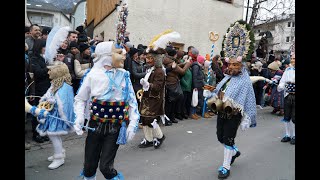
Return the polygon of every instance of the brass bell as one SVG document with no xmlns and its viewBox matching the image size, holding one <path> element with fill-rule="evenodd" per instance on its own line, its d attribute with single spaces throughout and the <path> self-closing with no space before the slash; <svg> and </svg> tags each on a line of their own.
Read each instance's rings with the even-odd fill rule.
<svg viewBox="0 0 320 180">
<path fill-rule="evenodd" d="M 106 109 L 102 108 L 100 110 L 101 112 L 105 112 L 103 111 Z"/>
<path fill-rule="evenodd" d="M 223 102 L 218 98 L 217 97 L 213 97 L 209 99 L 208 98 L 207 105 L 207 106 L 213 110 L 215 112 L 221 111 L 222 109 Z"/>
<path fill-rule="evenodd" d="M 112 119 L 115 119 L 116 117 L 116 115 L 112 115 Z"/>
<path fill-rule="evenodd" d="M 110 107 L 109 112 L 112 113 L 113 111 L 112 107 L 111 109 Z"/>
<path fill-rule="evenodd" d="M 227 100 L 228 101 L 224 102 L 223 107 L 224 112 L 228 114 L 232 114 L 234 108 L 231 102 Z"/>
</svg>

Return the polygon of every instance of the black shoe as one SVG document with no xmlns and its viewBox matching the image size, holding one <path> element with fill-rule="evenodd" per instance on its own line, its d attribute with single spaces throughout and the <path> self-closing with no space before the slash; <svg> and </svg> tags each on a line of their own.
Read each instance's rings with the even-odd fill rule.
<svg viewBox="0 0 320 180">
<path fill-rule="evenodd" d="M 152 147 L 153 146 L 153 142 L 148 141 L 144 138 L 138 146 L 139 148 L 143 148 Z"/>
<path fill-rule="evenodd" d="M 184 114 L 181 116 L 185 119 L 188 119 L 189 118 L 188 115 Z"/>
<path fill-rule="evenodd" d="M 290 143 L 290 144 L 295 145 L 295 136 L 291 138 Z"/>
<path fill-rule="evenodd" d="M 219 170 L 218 178 L 221 179 L 226 179 L 230 174 L 230 170 L 227 169 L 223 167 L 220 167 Z"/>
<path fill-rule="evenodd" d="M 39 135 L 36 135 L 35 137 L 34 135 L 32 139 L 38 143 L 43 143 L 44 142 L 43 138 Z"/>
<path fill-rule="evenodd" d="M 291 141 L 291 138 L 287 136 L 286 136 L 282 138 L 281 141 L 282 142 L 287 142 Z"/>
<path fill-rule="evenodd" d="M 240 154 L 240 151 L 237 151 L 235 155 L 233 156 L 232 157 L 230 165 L 232 165 L 236 158 L 240 156 L 241 152 Z"/>
<path fill-rule="evenodd" d="M 178 120 L 183 120 L 183 118 L 180 113 L 176 115 L 175 114 L 175 118 L 180 119 Z"/>
<path fill-rule="evenodd" d="M 177 122 L 179 121 L 174 118 L 170 118 L 170 121 L 173 123 L 179 123 Z"/>
<path fill-rule="evenodd" d="M 163 134 L 163 137 L 161 139 L 155 138 L 154 137 L 153 144 L 153 145 L 155 149 L 159 148 L 165 139 L 166 138 Z"/>
<path fill-rule="evenodd" d="M 48 136 L 44 136 L 41 138 L 45 141 L 49 141 L 50 140 Z"/>
<path fill-rule="evenodd" d="M 171 123 L 173 122 L 169 121 L 166 120 L 165 122 L 165 126 L 171 126 L 173 124 Z"/>
</svg>

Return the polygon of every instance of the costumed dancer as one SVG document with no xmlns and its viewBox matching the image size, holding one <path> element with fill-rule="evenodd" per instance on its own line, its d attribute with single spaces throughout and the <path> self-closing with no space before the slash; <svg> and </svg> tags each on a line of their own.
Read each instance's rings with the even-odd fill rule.
<svg viewBox="0 0 320 180">
<path fill-rule="evenodd" d="M 290 140 L 290 144 L 294 145 L 295 143 L 295 53 L 291 53 L 291 59 L 289 67 L 286 68 L 284 74 L 283 74 L 278 86 L 277 87 L 278 92 L 280 92 L 284 90 L 284 116 L 283 120 L 285 127 L 285 135 L 282 139 L 281 142 L 289 142 Z M 290 123 L 290 120 L 292 120 L 292 123 Z"/>
<path fill-rule="evenodd" d="M 165 138 L 159 125 L 157 122 L 158 121 L 162 120 L 163 124 L 165 124 L 164 119 L 166 118 L 164 114 L 165 114 L 164 105 L 165 107 L 165 70 L 163 66 L 163 60 L 165 56 L 166 51 L 164 49 L 169 41 L 174 41 L 180 38 L 180 34 L 171 30 L 167 30 L 162 33 L 154 37 L 152 41 L 146 51 L 147 55 L 146 61 L 148 65 L 147 73 L 144 78 L 141 79 L 140 82 L 143 87 L 143 93 L 141 97 L 141 105 L 139 109 L 144 134 L 144 138 L 139 145 L 139 148 L 144 148 L 154 146 L 154 148 L 159 148 L 163 142 Z"/>
<path fill-rule="evenodd" d="M 95 52 L 96 56 L 93 61 L 94 65 L 91 70 L 83 80 L 83 82 L 79 88 L 78 93 L 74 99 L 74 110 L 76 114 L 75 129 L 77 134 L 80 135 L 83 133 L 81 126 L 84 122 L 86 105 L 88 100 L 91 100 L 90 105 L 90 115 L 89 126 L 97 129 L 93 132 L 89 130 L 85 143 L 84 167 L 81 174 L 85 180 L 96 180 L 96 170 L 100 162 L 100 170 L 105 178 L 115 180 L 124 179 L 123 175 L 114 168 L 114 161 L 119 145 L 125 144 L 133 138 L 138 127 L 139 115 L 137 102 L 130 78 L 129 72 L 123 69 L 123 64 L 125 57 L 125 53 L 124 49 L 117 49 L 112 42 L 101 42 L 96 47 Z"/>
<path fill-rule="evenodd" d="M 60 45 L 67 37 L 70 27 L 66 26 L 67 27 L 55 27 L 49 34 L 46 45 L 46 59 L 48 63 L 47 69 L 49 69 L 48 73 L 51 80 L 51 85 L 47 92 L 43 95 L 39 101 L 38 107 L 41 109 L 43 108 L 49 111 L 50 115 L 43 116 L 40 111 L 38 118 L 39 123 L 36 128 L 36 131 L 42 136 L 48 136 L 52 143 L 54 151 L 54 154 L 47 159 L 53 162 L 47 167 L 50 169 L 55 169 L 59 167 L 64 164 L 65 150 L 62 145 L 61 135 L 67 134 L 69 132 L 73 131 L 72 123 L 74 119 L 73 104 L 73 89 L 71 85 L 71 77 L 67 66 L 63 62 L 54 61 L 58 49 Z M 32 106 L 31 111 L 33 111 L 36 109 Z"/>
<path fill-rule="evenodd" d="M 224 145 L 224 158 L 223 165 L 218 170 L 218 178 L 224 179 L 230 175 L 230 168 L 235 159 L 240 156 L 240 152 L 235 145 L 235 139 L 238 127 L 241 126 L 242 130 L 256 126 L 256 110 L 255 97 L 251 81 L 249 75 L 242 62 L 249 49 L 250 40 L 249 39 L 249 30 L 246 29 L 246 24 L 242 23 L 236 22 L 227 33 L 224 43 L 224 49 L 225 59 L 228 64 L 228 68 L 224 77 L 219 83 L 213 93 L 207 92 L 210 90 L 205 90 L 204 94 L 207 98 L 212 97 L 207 101 L 208 106 L 218 113 L 217 122 L 217 135 L 218 141 Z"/>
</svg>

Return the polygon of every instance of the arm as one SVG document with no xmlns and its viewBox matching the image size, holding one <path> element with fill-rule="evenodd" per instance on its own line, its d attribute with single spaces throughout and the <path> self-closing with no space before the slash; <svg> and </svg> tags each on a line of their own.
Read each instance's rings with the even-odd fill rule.
<svg viewBox="0 0 320 180">
<path fill-rule="evenodd" d="M 129 121 L 128 129 L 130 129 L 135 133 L 137 131 L 139 119 L 140 119 L 140 115 L 138 110 L 138 106 L 135 93 L 130 79 L 131 78 L 127 77 L 129 82 L 129 94 L 128 98 L 129 108 L 129 117 L 130 123 Z"/>
<path fill-rule="evenodd" d="M 288 71 L 285 71 L 281 78 L 278 86 L 277 87 L 277 91 L 280 92 L 284 90 L 285 89 L 285 85 L 287 81 L 287 75 Z"/>
<path fill-rule="evenodd" d="M 144 72 L 138 73 L 137 66 L 137 64 L 136 63 L 132 63 L 132 74 L 135 79 L 139 79 L 143 78 L 146 74 L 146 72 Z"/>
<path fill-rule="evenodd" d="M 88 77 L 84 79 L 84 80 L 78 91 L 78 93 L 74 98 L 74 107 L 75 117 L 76 115 L 75 123 L 78 124 L 83 125 L 85 117 L 85 107 L 90 97 L 91 92 L 91 88 L 90 83 L 91 85 L 91 81 L 90 77 Z"/>
<path fill-rule="evenodd" d="M 79 60 L 75 59 L 74 62 L 74 69 L 76 77 L 81 78 L 84 74 L 86 71 L 86 69 L 82 70 Z"/>
<path fill-rule="evenodd" d="M 193 66 L 192 67 L 192 83 L 193 85 L 197 84 L 197 73 L 199 70 L 199 66 L 195 65 Z"/>
<path fill-rule="evenodd" d="M 178 66 L 173 70 L 176 72 L 180 75 L 184 75 L 186 71 L 191 65 L 191 63 L 187 62 L 182 69 L 180 66 Z"/>
<path fill-rule="evenodd" d="M 33 72 L 35 77 L 37 77 L 37 79 L 46 79 L 48 76 L 48 68 L 46 67 L 41 67 L 41 65 L 37 63 L 35 59 L 31 59 L 32 67 Z"/>
</svg>

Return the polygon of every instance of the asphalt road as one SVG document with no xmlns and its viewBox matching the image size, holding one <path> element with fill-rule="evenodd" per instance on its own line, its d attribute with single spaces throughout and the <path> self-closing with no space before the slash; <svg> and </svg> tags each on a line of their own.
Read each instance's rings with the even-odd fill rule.
<svg viewBox="0 0 320 180">
<path fill-rule="evenodd" d="M 149 148 L 141 149 L 137 147 L 143 136 L 142 130 L 138 131 L 133 141 L 126 145 L 119 148 L 115 161 L 115 168 L 123 173 L 126 180 L 213 180 L 217 179 L 217 169 L 222 165 L 223 159 L 223 146 L 217 141 L 216 134 L 216 115 L 213 118 L 196 120 L 188 119 L 168 127 L 161 128 L 167 137 L 160 149 Z M 236 139 L 236 144 L 241 152 L 241 155 L 231 167 L 231 173 L 228 179 L 231 180 L 295 180 L 295 146 L 288 143 L 284 143 L 280 142 L 283 134 L 284 128 L 281 122 L 281 117 L 270 114 L 272 108 L 268 107 L 262 110 L 258 110 L 257 127 L 251 128 L 246 131 L 239 130 Z M 76 179 L 82 169 L 84 152 L 84 143 L 86 135 L 78 136 L 74 133 L 63 137 L 64 141 L 63 143 L 66 150 L 66 157 L 64 165 L 55 170 L 50 170 L 46 167 L 51 163 L 46 160 L 53 152 L 51 143 L 47 142 L 40 144 L 31 141 L 31 150 L 25 150 L 25 180 L 72 180 Z M 101 180 L 105 179 L 98 168 L 97 173 L 97 180 Z M 26 139 L 29 140 L 31 135 L 30 130 L 27 135 Z"/>
</svg>

